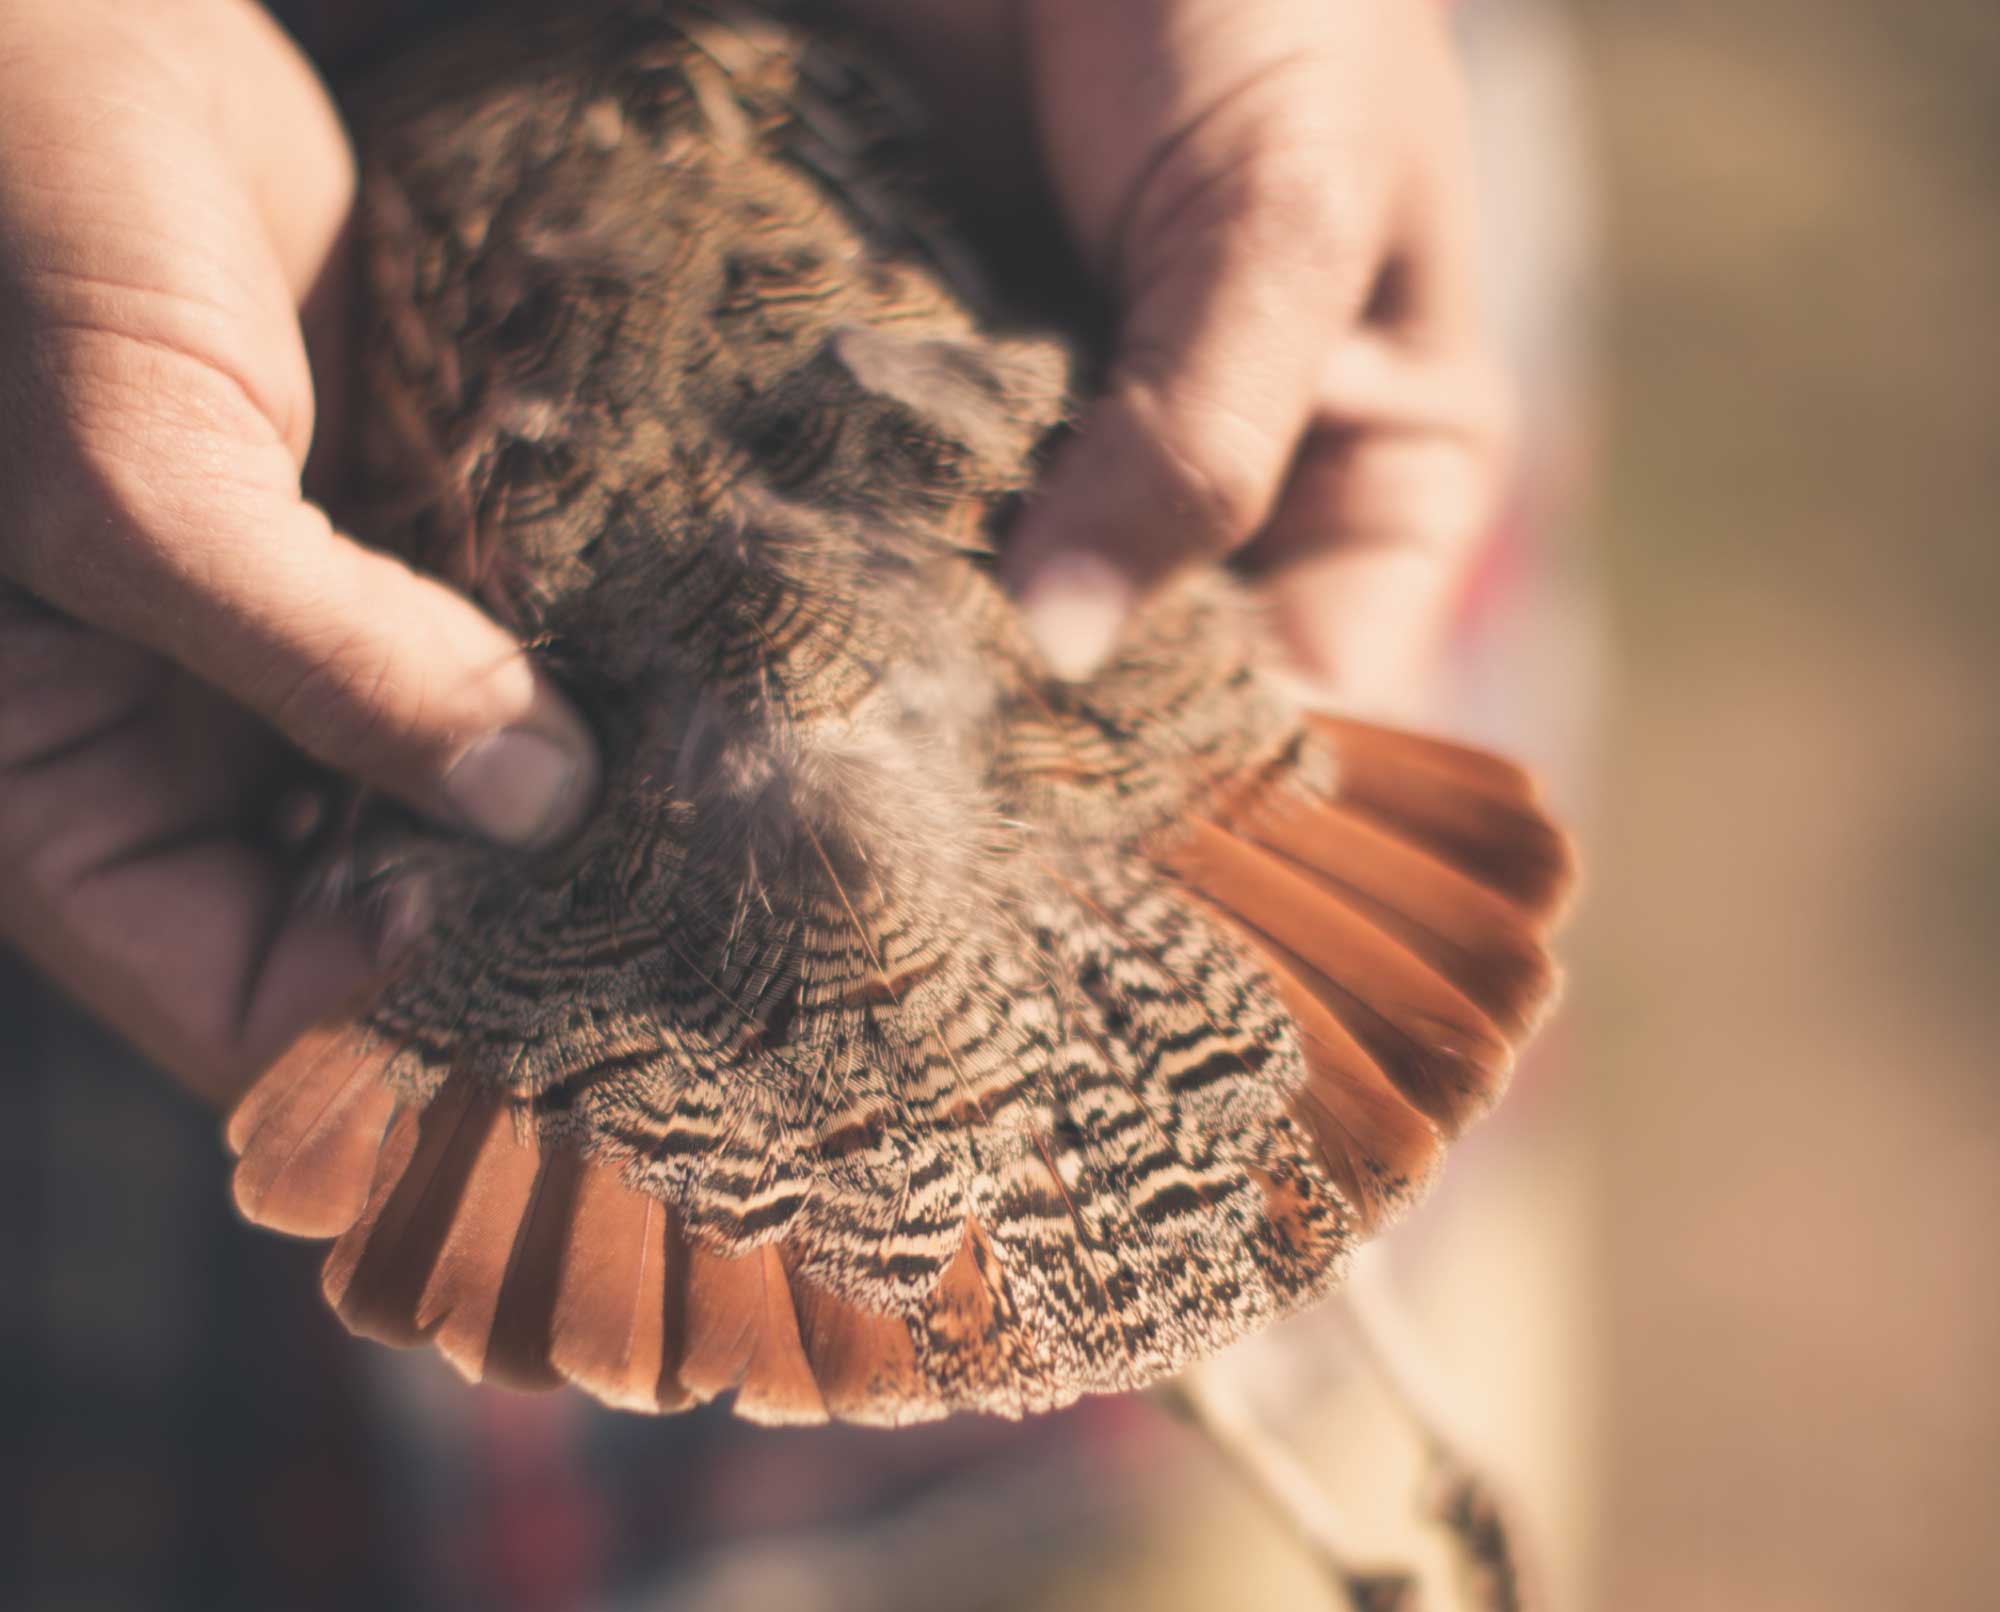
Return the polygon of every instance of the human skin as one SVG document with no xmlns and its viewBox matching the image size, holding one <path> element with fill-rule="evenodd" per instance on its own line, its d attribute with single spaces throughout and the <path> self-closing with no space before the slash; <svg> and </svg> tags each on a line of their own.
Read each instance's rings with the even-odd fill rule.
<svg viewBox="0 0 2000 1612">
<path fill-rule="evenodd" d="M 11 514 L 0 530 L 0 935 L 200 1094 L 223 1101 L 297 1033 L 360 988 L 400 926 L 297 905 L 267 825 L 295 752 L 384 789 L 442 821 L 525 846 L 558 841 L 588 809 L 598 768 L 587 727 L 516 643 L 468 602 L 333 526 L 310 494 L 339 475 L 339 444 L 314 428 L 339 416 L 355 172 L 336 114 L 308 64 L 251 0 L 0 0 L 0 480 Z M 1107 652 L 1127 611 L 1175 569 L 1235 555 L 1265 585 L 1273 623 L 1305 670 L 1348 704 L 1380 710 L 1416 688 L 1499 473 L 1502 414 L 1471 294 L 1470 206 L 1455 64 L 1436 5 L 1397 0 L 848 0 L 909 61 L 949 143 L 996 189 L 1045 194 L 1113 311 L 1115 344 L 1105 386 L 1024 516 L 1007 561 L 1030 626 L 1060 672 L 1081 677 Z"/>
</svg>

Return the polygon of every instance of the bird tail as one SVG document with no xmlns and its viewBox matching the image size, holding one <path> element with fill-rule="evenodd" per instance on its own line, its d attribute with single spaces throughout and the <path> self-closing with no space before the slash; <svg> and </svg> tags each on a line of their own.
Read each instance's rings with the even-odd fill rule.
<svg viewBox="0 0 2000 1612">
<path fill-rule="evenodd" d="M 666 1411 L 734 1389 L 738 1412 L 761 1421 L 907 1421 L 937 1416 L 965 1401 L 924 1363 L 940 1350 L 972 1360 L 988 1408 L 1060 1402 L 1020 1383 L 1036 1371 L 1032 1317 L 1014 1316 L 1005 1259 L 975 1218 L 921 1316 L 875 1315 L 804 1280 L 782 1239 L 727 1256 L 689 1234 L 676 1207 L 626 1184 L 613 1166 L 540 1139 L 509 1096 L 474 1078 L 450 1079 L 428 1103 L 402 1096 L 388 1074 L 399 1047 L 353 1014 L 304 1036 L 245 1096 L 228 1122 L 236 1201 L 247 1219 L 283 1232 L 334 1241 L 322 1273 L 326 1294 L 352 1331 L 399 1346 L 430 1341 L 466 1376 L 532 1389 L 571 1381 L 616 1407 Z M 1248 944 L 1294 1020 L 1307 1074 L 1288 1109 L 1362 1231 L 1376 1229 L 1422 1192 L 1449 1138 L 1499 1097 L 1517 1049 L 1547 1009 L 1558 979 L 1545 943 L 1573 882 L 1571 852 L 1521 769 L 1472 749 L 1346 720 L 1313 718 L 1304 765 L 1152 847 L 1153 858 L 1191 900 Z"/>
<path fill-rule="evenodd" d="M 1161 855 L 1165 866 L 1256 951 L 1297 1024 L 1310 1075 L 1292 1110 L 1314 1138 L 1329 1174 L 1371 1232 L 1422 1193 L 1446 1144 L 1500 1098 L 1522 1046 L 1553 1002 L 1560 979 L 1547 942 L 1574 885 L 1571 844 L 1546 813 L 1533 778 L 1512 763 L 1465 746 L 1348 719 L 1313 716 L 1309 731 L 1330 776 L 1314 777 L 1314 768 L 1174 837 Z"/>
</svg>

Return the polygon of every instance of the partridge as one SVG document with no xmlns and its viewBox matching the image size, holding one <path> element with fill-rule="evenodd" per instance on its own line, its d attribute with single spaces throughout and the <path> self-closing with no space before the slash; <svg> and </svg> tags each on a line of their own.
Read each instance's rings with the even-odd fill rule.
<svg viewBox="0 0 2000 1612">
<path fill-rule="evenodd" d="M 1084 342 L 1056 309 L 1010 323 L 987 301 L 901 104 L 846 45 L 750 9 L 622 0 L 535 19 L 487 18 L 398 60 L 349 101 L 364 166 L 365 382 L 356 422 L 368 525 L 514 628 L 596 724 L 606 760 L 600 801 L 576 838 L 538 854 L 474 843 L 370 796 L 353 801 L 315 883 L 341 901 L 421 888 L 421 931 L 362 1002 L 305 1036 L 256 1083 L 229 1119 L 236 1203 L 255 1223 L 331 1243 L 323 1287 L 349 1329 L 393 1344 L 431 1343 L 468 1377 L 533 1388 L 573 1382 L 610 1405 L 663 1412 L 726 1394 L 755 1421 L 908 1423 L 966 1409 L 1017 1416 L 1156 1381 L 1336 1288 L 1350 1252 L 1423 1192 L 1449 1139 L 1496 1099 L 1555 982 L 1545 939 L 1571 880 L 1571 854 L 1521 769 L 1476 750 L 1308 710 L 1228 575 L 1188 576 L 1140 611 L 1102 672 L 1079 684 L 1049 674 L 995 573 L 1008 515 L 1070 411 Z"/>
</svg>

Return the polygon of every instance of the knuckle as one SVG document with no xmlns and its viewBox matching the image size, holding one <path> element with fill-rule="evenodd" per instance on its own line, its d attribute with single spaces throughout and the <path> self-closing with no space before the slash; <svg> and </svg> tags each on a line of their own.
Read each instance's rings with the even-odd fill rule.
<svg viewBox="0 0 2000 1612">
<path fill-rule="evenodd" d="M 1340 178 L 1341 168 L 1301 137 L 1298 141 L 1262 150 L 1246 159 L 1239 170 L 1233 201 L 1236 221 L 1250 247 L 1282 251 L 1292 257 L 1321 264 L 1350 253 L 1354 239 L 1354 202 Z"/>
<path fill-rule="evenodd" d="M 131 752 L 130 741 L 86 738 L 49 756 L 31 755 L 18 764 L 0 765 L 0 864 L 8 881 L 27 894 L 58 902 L 79 876 L 136 837 L 132 826 L 147 817 L 150 803 L 128 793 L 105 789 Z"/>
<path fill-rule="evenodd" d="M 42 801 L 42 811 L 27 804 L 0 812 L 0 862 L 8 863 L 23 892 L 58 906 L 88 870 L 106 857 L 115 842 L 97 815 L 75 811 L 72 803 L 62 803 L 66 810 Z"/>
<path fill-rule="evenodd" d="M 1139 502 L 1149 519 L 1181 535 L 1183 546 L 1203 558 L 1217 558 L 1241 545 L 1265 522 L 1275 488 L 1269 465 L 1273 457 L 1258 428 L 1220 404 L 1175 394 L 1167 385 L 1132 379 L 1123 388 L 1129 417 L 1130 461 Z"/>
<path fill-rule="evenodd" d="M 1296 141 L 1255 148 L 1212 170 L 1165 176 L 1157 182 L 1151 206 L 1136 215 L 1123 255 L 1128 270 L 1198 251 L 1268 276 L 1310 272 L 1315 280 L 1336 281 L 1359 266 L 1361 205 L 1342 165 L 1302 137 Z"/>
<path fill-rule="evenodd" d="M 406 690 L 401 686 L 392 650 L 367 636 L 359 633 L 308 649 L 302 660 L 296 649 L 283 655 L 256 685 L 269 691 L 259 702 L 270 722 L 294 743 L 321 761 L 349 770 L 389 765 L 413 748 L 413 723 Z"/>
<path fill-rule="evenodd" d="M 1207 443 L 1161 435 L 1155 440 L 1154 475 L 1176 512 L 1182 513 L 1199 536 L 1202 549 L 1211 557 L 1229 552 L 1246 540 L 1263 523 L 1270 499 L 1270 489 L 1254 469 L 1235 456 L 1214 451 Z"/>
<path fill-rule="evenodd" d="M 0 771 L 30 768 L 110 732 L 147 705 L 159 688 L 160 668 L 148 658 L 110 640 L 96 639 L 63 625 L 11 624 L 0 617 Z"/>
</svg>

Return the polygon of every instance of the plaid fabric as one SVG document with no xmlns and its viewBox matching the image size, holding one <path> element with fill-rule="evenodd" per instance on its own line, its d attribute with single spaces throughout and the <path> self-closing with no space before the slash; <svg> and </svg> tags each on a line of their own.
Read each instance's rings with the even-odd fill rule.
<svg viewBox="0 0 2000 1612">
<path fill-rule="evenodd" d="M 4 1381 L 7 1473 L 23 1532 L 4 1603 L 13 1608 L 335 1608 L 391 1603 L 368 1406 L 349 1365 L 353 1352 L 319 1302 L 305 1250 L 253 1233 L 236 1220 L 221 1191 L 223 1155 L 215 1121 L 0 952 L 0 1080 L 17 1108 L 2 1134 L 12 1211 Z"/>
</svg>

